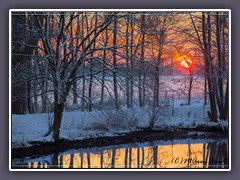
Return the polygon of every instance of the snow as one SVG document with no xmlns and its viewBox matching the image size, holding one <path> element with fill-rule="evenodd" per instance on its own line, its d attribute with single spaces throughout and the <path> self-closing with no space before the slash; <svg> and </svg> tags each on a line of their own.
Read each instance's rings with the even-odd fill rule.
<svg viewBox="0 0 240 180">
<path fill-rule="evenodd" d="M 106 110 L 102 111 L 98 110 L 91 112 L 84 112 L 78 111 L 68 112 L 64 112 L 62 122 L 60 133 L 60 138 L 63 138 L 71 140 L 82 139 L 94 137 L 113 136 L 119 135 L 119 133 L 125 133 L 137 130 L 141 127 L 147 127 L 151 112 L 151 108 L 147 106 L 143 108 L 138 107 L 130 109 L 124 107 L 120 110 Z M 175 100 L 174 107 L 169 106 L 161 108 L 159 116 L 154 126 L 157 129 L 170 129 L 174 130 L 179 127 L 184 128 L 193 128 L 200 125 L 205 126 L 216 126 L 216 123 L 210 122 L 210 121 L 206 113 L 210 106 L 204 106 L 202 100 L 192 100 L 191 105 L 181 105 L 186 101 L 180 100 Z M 43 142 L 52 141 L 51 133 L 48 137 L 43 137 L 48 130 L 49 119 L 53 114 L 50 115 L 45 113 L 40 114 L 12 115 L 12 148 L 27 146 L 31 146 L 30 141 L 41 141 Z M 228 121 L 218 121 L 217 126 L 228 127 Z M 175 112 L 172 114 L 172 109 Z"/>
</svg>

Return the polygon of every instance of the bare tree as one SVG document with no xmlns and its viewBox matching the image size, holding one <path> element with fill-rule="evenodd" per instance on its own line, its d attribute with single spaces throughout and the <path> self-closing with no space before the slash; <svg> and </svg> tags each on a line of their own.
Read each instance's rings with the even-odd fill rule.
<svg viewBox="0 0 240 180">
<path fill-rule="evenodd" d="M 141 41 L 142 45 L 141 46 L 141 52 L 139 66 L 139 80 L 138 84 L 139 98 L 139 105 L 140 107 L 144 107 L 145 105 L 145 84 L 146 78 L 145 69 L 145 65 L 144 52 L 145 46 L 144 48 L 145 42 L 146 27 L 145 18 L 145 14 L 144 14 L 142 15 L 141 16 L 141 37 L 142 35 Z"/>
<path fill-rule="evenodd" d="M 118 89 L 117 82 L 117 52 L 116 54 L 117 48 L 117 20 L 118 22 L 117 17 L 117 15 L 114 15 L 113 20 L 113 78 L 114 94 L 115 108 L 118 109 L 120 108 L 119 101 Z"/>
<path fill-rule="evenodd" d="M 133 82 L 133 76 L 134 64 L 135 58 L 133 50 L 134 36 L 134 20 L 133 15 L 130 15 L 130 30 L 131 28 L 130 37 L 130 58 L 131 56 L 130 65 L 130 72 L 131 70 L 130 77 L 130 106 L 132 109 L 133 105 L 133 100 L 134 94 L 133 90 L 134 92 L 133 87 L 134 83 Z"/>
<path fill-rule="evenodd" d="M 225 44 L 221 42 L 221 34 L 224 34 L 224 30 L 220 30 L 222 26 L 218 14 L 215 16 L 215 33 L 214 32 L 212 19 L 213 15 L 209 12 L 202 12 L 201 21 L 201 33 L 198 29 L 194 20 L 191 14 L 190 16 L 195 32 L 197 36 L 197 40 L 198 44 L 202 51 L 204 59 L 205 73 L 206 78 L 207 82 L 205 80 L 205 87 L 208 86 L 208 91 L 210 106 L 210 111 L 208 111 L 209 118 L 214 122 L 217 122 L 217 119 L 227 119 L 226 115 L 228 111 L 228 80 L 226 71 L 224 67 L 226 62 L 225 57 L 224 60 L 222 55 L 226 53 L 226 49 Z M 223 101 L 227 100 L 227 104 L 223 108 Z M 226 80 L 225 81 L 225 85 L 223 85 L 223 76 Z M 223 92 L 224 86 L 226 90 L 225 93 L 225 98 Z M 216 42 L 212 40 L 215 34 Z M 226 39 L 225 35 L 224 36 L 223 41 L 227 40 Z M 214 46 L 216 46 L 216 51 L 214 51 Z M 205 105 L 206 103 L 206 96 L 205 98 Z M 200 33 L 202 34 L 202 39 L 200 34 Z M 217 57 L 217 60 L 214 58 Z M 206 95 L 206 88 L 205 93 Z"/>
<path fill-rule="evenodd" d="M 130 17 L 128 12 L 127 16 L 126 25 L 126 98 L 127 108 L 130 108 L 130 93 L 129 84 L 130 80 L 129 71 L 129 58 L 130 60 L 129 55 L 129 31 Z"/>
<path fill-rule="evenodd" d="M 210 15 L 208 12 L 207 23 L 206 22 L 205 12 L 202 12 L 202 23 L 203 41 L 204 51 L 205 63 L 207 74 L 208 85 L 209 97 L 211 108 L 211 112 L 209 112 L 209 116 L 212 121 L 215 122 L 217 121 L 217 114 L 215 98 L 215 92 L 213 82 L 213 67 L 211 66 L 213 58 L 212 59 L 211 52 L 211 24 Z"/>
<path fill-rule="evenodd" d="M 91 111 L 92 111 L 92 103 L 93 105 L 92 98 L 92 94 L 93 78 L 93 74 L 94 58 L 94 51 L 92 51 L 90 55 L 90 61 L 89 59 L 90 66 L 89 64 L 90 72 L 89 84 L 88 93 L 88 99 L 89 101 L 88 106 L 88 110 Z M 96 11 L 95 14 L 95 25 L 93 26 L 97 27 L 98 22 L 97 13 Z M 96 45 L 96 38 L 93 44 L 93 47 L 90 49 L 95 49 Z M 88 26 L 88 21 L 86 16 L 87 31 L 89 29 Z M 95 37 L 96 35 L 96 30 L 94 33 Z M 90 43 L 90 36 L 88 39 Z"/>
<path fill-rule="evenodd" d="M 100 106 L 103 107 L 104 105 L 104 98 L 105 82 L 106 73 L 107 67 L 106 69 L 107 63 L 107 51 L 105 48 L 103 51 L 103 60 L 102 64 L 103 62 L 102 69 L 103 67 L 102 72 L 101 87 L 101 95 Z M 102 37 L 103 35 L 104 46 L 107 47 L 109 38 L 108 31 L 108 29 L 106 29 L 105 32 L 105 39 L 103 34 Z"/>
<path fill-rule="evenodd" d="M 54 92 L 54 111 L 53 132 L 54 142 L 58 142 L 59 138 L 60 129 L 61 125 L 62 115 L 67 97 L 72 86 L 74 81 L 80 77 L 75 73 L 82 67 L 83 63 L 86 59 L 86 56 L 93 51 L 91 48 L 99 34 L 103 31 L 110 25 L 111 21 L 111 16 L 103 21 L 97 26 L 92 28 L 90 32 L 83 37 L 82 41 L 73 48 L 68 43 L 71 39 L 69 34 L 69 30 L 71 23 L 73 23 L 79 15 L 73 12 L 69 14 L 61 12 L 58 15 L 54 14 L 54 22 L 50 22 L 55 24 L 52 32 L 51 37 L 46 33 L 47 29 L 42 28 L 38 15 L 34 15 L 38 23 L 39 33 L 42 41 L 45 54 L 48 58 L 49 64 L 51 70 Z M 67 54 L 75 49 L 78 53 L 81 46 L 82 50 L 79 55 L 77 61 L 72 57 Z M 46 14 L 46 19 L 50 18 L 50 14 Z M 83 43 L 85 43 L 85 47 L 83 49 Z M 67 48 L 69 52 L 66 51 Z"/>
</svg>

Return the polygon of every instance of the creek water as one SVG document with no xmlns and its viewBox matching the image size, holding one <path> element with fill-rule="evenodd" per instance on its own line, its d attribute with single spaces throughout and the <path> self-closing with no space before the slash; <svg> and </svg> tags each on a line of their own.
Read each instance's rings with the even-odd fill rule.
<svg viewBox="0 0 240 180">
<path fill-rule="evenodd" d="M 94 168 L 144 168 L 142 169 L 151 168 L 228 168 L 229 161 L 228 158 L 228 140 L 200 139 L 182 139 L 184 140 L 159 141 L 140 143 L 126 144 L 111 146 L 80 149 L 72 149 L 64 152 L 51 154 L 46 156 L 34 157 L 27 157 L 19 159 L 12 159 L 12 168 L 77 168 L 81 169 Z"/>
</svg>

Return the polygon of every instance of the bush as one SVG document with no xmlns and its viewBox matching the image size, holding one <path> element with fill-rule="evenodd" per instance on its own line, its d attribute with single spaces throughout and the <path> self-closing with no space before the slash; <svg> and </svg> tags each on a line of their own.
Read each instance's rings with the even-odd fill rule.
<svg viewBox="0 0 240 180">
<path fill-rule="evenodd" d="M 118 110 L 113 113 L 108 113 L 108 116 L 106 120 L 107 126 L 113 129 L 128 129 L 132 128 L 137 127 L 138 123 L 139 122 L 137 118 L 136 118 L 134 113 L 127 112 L 122 110 Z"/>
<path fill-rule="evenodd" d="M 167 118 L 171 116 L 170 109 L 169 107 L 163 107 L 159 106 L 159 107 L 150 106 L 148 110 L 149 119 L 148 120 L 148 128 L 152 129 L 156 123 L 160 118 L 160 117 L 163 118 Z"/>
<path fill-rule="evenodd" d="M 149 116 L 148 127 L 152 129 L 154 125 L 158 119 L 158 118 L 160 114 L 159 115 L 160 109 L 160 107 L 150 107 L 148 111 Z"/>
</svg>

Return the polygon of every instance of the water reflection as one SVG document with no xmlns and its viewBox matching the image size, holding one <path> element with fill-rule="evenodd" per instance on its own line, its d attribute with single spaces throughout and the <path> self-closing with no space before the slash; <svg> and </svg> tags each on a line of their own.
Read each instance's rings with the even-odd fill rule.
<svg viewBox="0 0 240 180">
<path fill-rule="evenodd" d="M 193 142 L 189 140 L 182 143 L 178 141 L 158 142 L 139 144 L 132 144 L 88 149 L 71 150 L 60 154 L 56 153 L 48 156 L 33 159 L 29 158 L 17 159 L 12 160 L 13 167 L 20 168 L 228 168 L 228 144 L 226 141 L 220 142 L 215 141 L 207 142 Z"/>
</svg>

